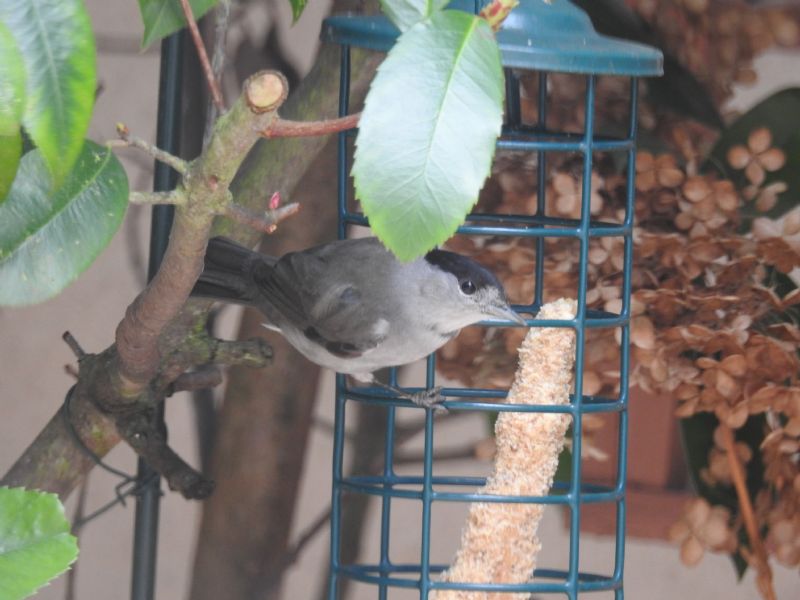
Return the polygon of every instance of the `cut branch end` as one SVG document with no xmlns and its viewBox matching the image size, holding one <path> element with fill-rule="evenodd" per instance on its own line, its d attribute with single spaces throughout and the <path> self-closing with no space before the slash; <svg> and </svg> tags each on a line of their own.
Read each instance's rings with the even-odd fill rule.
<svg viewBox="0 0 800 600">
<path fill-rule="evenodd" d="M 284 102 L 288 95 L 288 82 L 283 74 L 276 71 L 262 71 L 252 76 L 246 81 L 244 86 L 245 98 L 252 111 L 259 114 L 274 110 Z"/>
</svg>

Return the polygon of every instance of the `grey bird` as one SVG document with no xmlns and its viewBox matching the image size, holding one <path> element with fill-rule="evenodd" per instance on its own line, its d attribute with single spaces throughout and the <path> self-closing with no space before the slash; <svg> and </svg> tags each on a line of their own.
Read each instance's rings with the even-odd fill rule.
<svg viewBox="0 0 800 600">
<path fill-rule="evenodd" d="M 401 262 L 374 237 L 336 241 L 276 258 L 252 251 L 227 238 L 217 237 L 209 240 L 204 269 L 191 295 L 255 306 L 265 315 L 267 327 L 278 331 L 299 351 L 314 363 L 354 377 L 358 380 L 388 387 L 374 380 L 372 373 L 382 368 L 403 365 L 421 359 L 441 347 L 464 327 L 488 319 L 499 319 L 525 325 L 526 321 L 510 307 L 501 283 L 491 272 L 470 258 L 438 248 L 411 262 Z M 431 406 L 442 399 L 436 388 L 412 395 L 390 387 L 404 398 L 424 406 Z"/>
</svg>

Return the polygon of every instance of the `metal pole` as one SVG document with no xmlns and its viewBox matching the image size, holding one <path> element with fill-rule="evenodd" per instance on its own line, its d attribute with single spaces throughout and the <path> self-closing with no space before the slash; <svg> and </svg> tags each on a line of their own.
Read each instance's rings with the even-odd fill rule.
<svg viewBox="0 0 800 600">
<path fill-rule="evenodd" d="M 149 482 L 136 497 L 131 594 L 131 600 L 153 600 L 155 587 L 160 495 L 160 478 L 141 457 L 138 461 L 137 480 Z M 182 31 L 165 38 L 162 42 L 157 123 L 156 144 L 159 148 L 178 155 L 181 117 L 182 60 L 183 36 Z M 148 272 L 148 280 L 152 279 L 159 267 L 167 246 L 173 218 L 174 206 L 156 206 L 152 209 Z M 167 191 L 175 188 L 178 180 L 177 172 L 162 163 L 155 162 L 153 191 Z M 164 412 L 163 403 L 158 409 L 157 419 L 163 424 Z"/>
</svg>

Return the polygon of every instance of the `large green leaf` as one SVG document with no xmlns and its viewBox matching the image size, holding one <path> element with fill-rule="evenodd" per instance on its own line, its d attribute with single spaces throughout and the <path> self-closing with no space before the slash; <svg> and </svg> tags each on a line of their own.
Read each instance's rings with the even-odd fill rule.
<svg viewBox="0 0 800 600">
<path fill-rule="evenodd" d="M 4 24 L 0 21 L 0 204 L 4 199 L 14 178 L 22 151 L 22 141 L 20 129 L 24 110 L 25 92 L 25 74 L 23 57 L 11 33 Z"/>
<path fill-rule="evenodd" d="M 744 208 L 743 213 L 749 217 L 766 215 L 774 218 L 782 215 L 796 205 L 800 186 L 800 88 L 788 88 L 774 94 L 761 102 L 740 117 L 722 132 L 716 143 L 704 168 L 708 169 L 715 168 L 725 177 L 730 178 L 739 187 L 743 188 L 749 184 L 743 172 L 735 170 L 727 163 L 727 154 L 731 147 L 737 145 L 747 146 L 748 138 L 751 132 L 762 127 L 769 129 L 772 135 L 772 147 L 780 148 L 786 156 L 786 162 L 782 168 L 773 172 L 767 172 L 764 185 L 777 181 L 784 181 L 788 186 L 787 191 L 779 195 L 777 205 L 767 213 L 758 213 L 750 202 Z"/>
<path fill-rule="evenodd" d="M 109 242 L 121 223 L 127 203 L 128 183 L 122 166 L 108 148 L 86 141 L 77 162 L 62 186 L 55 191 L 39 150 L 35 150 L 24 155 L 17 175 L 6 201 L 0 205 L 0 305 L 23 305 L 43 301 L 57 294 L 89 266 Z"/>
<path fill-rule="evenodd" d="M 138 0 L 144 28 L 144 34 L 141 47 L 145 48 L 153 42 L 169 35 L 185 27 L 187 23 L 179 0 Z M 194 18 L 199 19 L 215 5 L 218 0 L 189 0 Z"/>
<path fill-rule="evenodd" d="M 417 23 L 430 16 L 436 11 L 441 10 L 450 0 L 380 0 L 381 8 L 383 12 L 401 31 L 405 31 Z"/>
<path fill-rule="evenodd" d="M 59 185 L 72 167 L 80 151 L 92 114 L 96 84 L 95 45 L 89 17 L 82 0 L 0 0 L 0 19 L 12 34 L 23 56 L 27 81 L 26 100 L 22 122 L 28 134 L 40 151 L 53 176 L 54 184 Z"/>
<path fill-rule="evenodd" d="M 373 230 L 386 246 L 402 260 L 411 260 L 449 238 L 463 221 L 476 200 L 489 171 L 502 121 L 503 75 L 498 46 L 487 23 L 478 17 L 459 11 L 447 10 L 433 15 L 403 33 L 379 69 L 369 92 L 359 126 L 353 170 L 356 192 Z"/>
<path fill-rule="evenodd" d="M 0 487 L 0 599 L 5 600 L 17 600 L 27 597 L 68 568 L 78 555 L 77 539 L 69 533 L 70 527 L 65 517 L 63 506 L 55 494 L 16 488 Z"/>
<path fill-rule="evenodd" d="M 22 150 L 22 140 L 21 133 L 18 131 L 10 135 L 4 135 L 0 134 L 0 205 L 4 201 L 16 174 Z"/>
</svg>

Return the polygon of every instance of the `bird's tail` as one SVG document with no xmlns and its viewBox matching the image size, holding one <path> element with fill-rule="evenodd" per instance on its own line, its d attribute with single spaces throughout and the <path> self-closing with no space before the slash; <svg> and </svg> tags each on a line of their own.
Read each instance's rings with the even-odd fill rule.
<svg viewBox="0 0 800 600">
<path fill-rule="evenodd" d="M 197 296 L 245 304 L 250 304 L 254 302 L 254 286 L 251 276 L 254 261 L 262 259 L 262 256 L 227 238 L 221 237 L 215 237 L 209 241 L 205 257 L 204 269 L 192 291 L 192 296 Z"/>
</svg>

